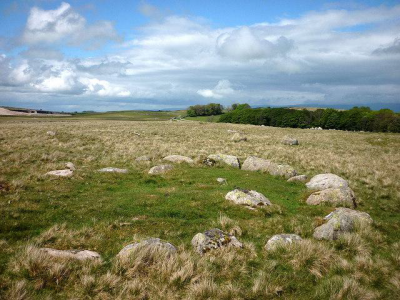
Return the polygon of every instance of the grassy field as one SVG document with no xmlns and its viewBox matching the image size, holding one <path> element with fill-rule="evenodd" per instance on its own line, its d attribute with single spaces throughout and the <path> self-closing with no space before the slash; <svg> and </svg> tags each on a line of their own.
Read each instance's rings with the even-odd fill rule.
<svg viewBox="0 0 400 300">
<path fill-rule="evenodd" d="M 0 299 L 393 299 L 400 298 L 400 171 L 400 135 L 290 129 L 191 121 L 171 122 L 150 120 L 171 119 L 166 113 L 145 115 L 125 112 L 97 115 L 62 118 L 31 118 L 5 117 L 0 119 L 0 291 Z M 215 153 L 235 154 L 243 162 L 246 157 L 253 155 L 293 165 L 300 173 L 310 175 L 331 172 L 348 179 L 358 198 L 359 210 L 368 212 L 374 220 L 373 225 L 331 242 L 318 241 L 312 238 L 313 230 L 333 208 L 328 206 L 309 206 L 304 203 L 309 193 L 301 183 L 289 183 L 282 179 L 264 174 L 239 170 L 220 165 L 214 167 L 177 165 L 172 172 L 162 176 L 151 176 L 146 173 L 151 166 L 161 163 L 163 157 L 170 154 L 180 154 L 194 158 Z M 125 245 L 147 237 L 159 237 L 178 246 L 178 254 L 172 258 L 139 255 L 130 262 L 122 262 L 114 257 Z M 189 244 L 193 235 L 215 227 L 234 233 L 244 244 L 244 249 L 229 248 L 199 256 Z M 267 196 L 274 205 L 254 212 L 224 200 L 225 194 L 236 187 L 256 190 Z M 88 249 L 100 252 L 104 262 L 51 261 L 37 251 L 37 247 L 51 247 L 59 249 Z M 267 252 L 263 248 L 269 237 L 281 233 L 297 233 L 304 239 L 301 243 Z M 44 175 L 48 171 L 63 168 L 69 160 L 78 167 L 72 178 L 55 179 Z M 108 166 L 128 168 L 129 174 L 103 174 L 95 171 Z M 249 138 L 247 142 L 236 143 L 230 140 L 229 129 L 240 131 Z M 283 146 L 280 141 L 286 134 L 299 138 L 300 146 Z M 153 160 L 150 165 L 136 164 L 135 157 L 148 154 Z M 227 178 L 228 185 L 218 185 L 217 177 Z M 57 132 L 54 137 L 45 134 L 49 129 Z"/>
</svg>

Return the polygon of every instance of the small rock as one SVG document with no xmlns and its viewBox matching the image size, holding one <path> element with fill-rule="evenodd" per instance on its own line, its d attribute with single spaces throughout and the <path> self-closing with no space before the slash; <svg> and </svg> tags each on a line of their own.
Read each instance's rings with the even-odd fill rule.
<svg viewBox="0 0 400 300">
<path fill-rule="evenodd" d="M 140 249 L 147 249 L 151 251 L 156 251 L 158 250 L 165 251 L 169 254 L 173 254 L 177 252 L 177 250 L 175 246 L 168 242 L 162 241 L 161 239 L 157 238 L 150 238 L 139 242 L 130 244 L 126 246 L 119 252 L 117 256 L 120 257 L 125 257 L 127 256 L 134 251 Z"/>
<path fill-rule="evenodd" d="M 134 160 L 137 162 L 150 162 L 151 160 L 151 158 L 149 156 L 145 155 L 138 157 Z"/>
<path fill-rule="evenodd" d="M 325 189 L 321 191 L 316 192 L 310 195 L 307 200 L 306 203 L 310 205 L 318 205 L 322 203 L 328 203 L 334 206 L 341 206 L 356 207 L 356 198 L 354 192 L 348 187 L 342 187 L 338 188 L 331 188 Z"/>
<path fill-rule="evenodd" d="M 352 218 L 346 214 L 339 214 L 341 215 L 336 215 L 331 218 L 328 222 L 316 228 L 315 228 L 314 232 L 313 237 L 320 240 L 324 239 L 327 240 L 335 240 L 339 238 L 339 236 L 347 232 L 350 232 L 354 230 L 354 222 Z"/>
<path fill-rule="evenodd" d="M 124 173 L 124 174 L 128 173 L 128 170 L 126 169 L 121 169 L 112 167 L 109 167 L 105 168 L 98 170 L 99 172 L 112 173 Z"/>
<path fill-rule="evenodd" d="M 268 198 L 267 198 L 262 194 L 258 192 L 251 190 L 249 191 L 247 190 L 236 189 L 226 194 L 225 199 L 233 202 L 240 205 L 246 205 L 252 207 L 262 206 L 267 205 L 271 205 L 271 203 Z"/>
<path fill-rule="evenodd" d="M 237 131 L 235 130 L 227 130 L 228 133 L 237 133 Z"/>
<path fill-rule="evenodd" d="M 66 168 L 70 169 L 71 171 L 75 171 L 76 170 L 75 165 L 71 162 L 67 162 L 66 164 Z"/>
<path fill-rule="evenodd" d="M 195 162 L 190 158 L 185 156 L 177 155 L 170 155 L 165 157 L 164 156 L 164 160 L 169 161 L 175 163 L 183 163 L 183 162 L 191 164 Z"/>
<path fill-rule="evenodd" d="M 69 169 L 64 169 L 66 170 L 57 170 L 51 171 L 46 173 L 46 175 L 56 176 L 59 177 L 71 177 L 73 175 L 73 171 Z"/>
<path fill-rule="evenodd" d="M 217 178 L 217 181 L 221 184 L 227 184 L 227 180 L 224 178 Z"/>
<path fill-rule="evenodd" d="M 212 154 L 214 155 L 210 155 L 206 158 L 216 161 L 220 161 L 225 163 L 231 166 L 236 168 L 240 168 L 240 164 L 239 160 L 236 156 L 221 154 Z"/>
<path fill-rule="evenodd" d="M 215 228 L 201 233 L 197 233 L 192 239 L 191 243 L 195 249 L 199 254 L 203 254 L 213 249 L 217 249 L 222 247 L 231 246 L 241 248 L 243 248 L 243 244 L 234 236 L 224 232 L 219 229 Z"/>
<path fill-rule="evenodd" d="M 289 182 L 299 181 L 302 182 L 307 182 L 308 180 L 308 176 L 306 175 L 299 175 L 292 177 L 287 180 Z"/>
<path fill-rule="evenodd" d="M 280 245 L 284 246 L 285 245 L 289 245 L 295 242 L 301 241 L 302 239 L 301 237 L 295 234 L 277 234 L 279 235 L 274 235 L 273 237 L 269 239 L 265 246 L 266 251 L 267 250 L 271 250 Z"/>
<path fill-rule="evenodd" d="M 56 132 L 52 131 L 47 131 L 47 135 L 51 136 L 55 136 L 56 134 Z"/>
<path fill-rule="evenodd" d="M 60 258 L 71 258 L 79 260 L 90 260 L 101 259 L 101 257 L 97 252 L 86 250 L 60 250 L 49 248 L 40 248 L 40 250 L 53 257 Z"/>
<path fill-rule="evenodd" d="M 148 174 L 156 175 L 158 174 L 162 174 L 172 170 L 173 168 L 173 166 L 171 165 L 158 165 L 153 167 L 149 170 Z"/>
<path fill-rule="evenodd" d="M 320 174 L 313 177 L 306 185 L 308 189 L 317 190 L 322 190 L 330 188 L 334 188 L 349 187 L 349 186 L 348 182 L 344 179 L 334 174 L 329 173 L 327 174 Z"/>
<path fill-rule="evenodd" d="M 288 145 L 299 145 L 299 143 L 297 139 L 291 137 L 285 136 L 282 141 L 283 144 Z"/>
<path fill-rule="evenodd" d="M 231 138 L 232 141 L 236 142 L 247 141 L 247 137 L 242 134 L 238 133 L 235 133 Z"/>
</svg>

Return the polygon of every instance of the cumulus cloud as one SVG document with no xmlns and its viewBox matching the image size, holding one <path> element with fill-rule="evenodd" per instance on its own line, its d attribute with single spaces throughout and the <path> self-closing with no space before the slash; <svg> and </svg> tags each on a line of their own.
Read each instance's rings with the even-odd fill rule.
<svg viewBox="0 0 400 300">
<path fill-rule="evenodd" d="M 202 89 L 197 91 L 198 94 L 206 98 L 211 98 L 220 99 L 235 92 L 233 88 L 232 89 L 231 84 L 229 80 L 220 80 L 213 90 L 209 90 L 211 89 Z"/>
<path fill-rule="evenodd" d="M 114 86 L 109 82 L 105 80 L 100 80 L 96 78 L 82 78 L 81 77 L 80 82 L 86 86 L 86 93 L 89 94 L 95 94 L 99 96 L 106 97 L 114 97 L 112 96 L 121 97 L 127 97 L 131 95 L 130 91 L 127 90 L 118 86 Z"/>
</svg>

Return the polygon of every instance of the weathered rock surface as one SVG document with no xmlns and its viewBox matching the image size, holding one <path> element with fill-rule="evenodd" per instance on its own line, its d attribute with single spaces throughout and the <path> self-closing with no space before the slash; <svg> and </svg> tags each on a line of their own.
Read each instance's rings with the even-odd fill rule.
<svg viewBox="0 0 400 300">
<path fill-rule="evenodd" d="M 60 250 L 49 248 L 40 248 L 40 251 L 42 251 L 51 256 L 57 258 L 71 258 L 79 260 L 90 260 L 101 259 L 101 255 L 96 252 L 87 250 Z"/>
<path fill-rule="evenodd" d="M 56 132 L 52 131 L 47 131 L 47 135 L 51 136 L 55 136 L 56 134 Z"/>
<path fill-rule="evenodd" d="M 158 165 L 153 167 L 149 170 L 148 174 L 154 175 L 167 173 L 167 172 L 172 170 L 173 168 L 173 166 L 171 165 Z"/>
<path fill-rule="evenodd" d="M 165 157 L 164 156 L 164 160 L 169 161 L 175 163 L 183 163 L 183 162 L 191 164 L 194 163 L 193 159 L 190 158 L 185 156 L 177 155 L 170 155 Z"/>
<path fill-rule="evenodd" d="M 308 176 L 306 175 L 299 175 L 292 177 L 287 180 L 289 182 L 299 181 L 300 182 L 307 182 L 308 180 Z"/>
<path fill-rule="evenodd" d="M 289 245 L 296 242 L 300 241 L 303 239 L 301 237 L 295 234 L 277 234 L 270 238 L 266 244 L 265 247 L 266 250 L 270 250 L 280 245 Z"/>
<path fill-rule="evenodd" d="M 226 194 L 225 199 L 234 202 L 235 204 L 251 206 L 251 207 L 255 207 L 267 205 L 271 205 L 271 203 L 268 198 L 267 198 L 262 194 L 253 190 L 248 190 L 236 189 L 232 191 L 231 191 Z"/>
<path fill-rule="evenodd" d="M 231 138 L 232 141 L 236 142 L 247 141 L 247 137 L 240 133 L 235 133 Z"/>
<path fill-rule="evenodd" d="M 145 155 L 138 157 L 134 160 L 137 162 L 150 162 L 151 160 L 151 158 L 149 156 Z"/>
<path fill-rule="evenodd" d="M 299 145 L 299 143 L 297 139 L 287 136 L 285 136 L 282 141 L 283 144 L 288 145 Z"/>
<path fill-rule="evenodd" d="M 109 167 L 105 168 L 98 170 L 99 172 L 112 173 L 128 173 L 128 170 L 126 169 L 121 169 L 112 167 Z"/>
<path fill-rule="evenodd" d="M 215 228 L 201 233 L 199 233 L 194 236 L 191 242 L 194 248 L 198 253 L 203 254 L 213 249 L 217 249 L 223 247 L 230 246 L 242 248 L 243 246 L 241 242 L 234 236 L 224 232 L 219 229 Z"/>
<path fill-rule="evenodd" d="M 206 158 L 216 161 L 220 161 L 225 163 L 231 166 L 236 168 L 240 168 L 240 164 L 239 160 L 236 156 L 221 154 L 212 154 L 214 155 L 210 155 Z"/>
<path fill-rule="evenodd" d="M 286 178 L 290 178 L 296 176 L 297 172 L 291 166 L 284 164 L 278 164 L 268 160 L 252 156 L 249 156 L 244 162 L 242 168 L 243 170 L 252 171 L 257 171 L 266 172 L 272 175 L 277 176 L 282 176 Z"/>
<path fill-rule="evenodd" d="M 339 206 L 356 207 L 356 198 L 354 192 L 348 187 L 342 187 L 338 188 L 331 188 L 325 189 L 321 191 L 318 191 L 310 195 L 307 200 L 306 203 L 310 205 L 318 205 L 322 203 L 328 203 L 334 206 Z"/>
<path fill-rule="evenodd" d="M 235 130 L 227 130 L 228 133 L 237 133 L 237 131 Z"/>
<path fill-rule="evenodd" d="M 64 169 L 66 170 L 56 170 L 47 172 L 46 175 L 48 175 L 60 177 L 71 177 L 73 175 L 73 171 L 69 169 Z"/>
<path fill-rule="evenodd" d="M 151 251 L 155 251 L 159 250 L 167 252 L 169 254 L 173 254 L 177 252 L 177 250 L 175 246 L 168 242 L 162 240 L 158 238 L 150 238 L 139 242 L 130 244 L 126 246 L 119 252 L 117 256 L 120 257 L 125 257 L 129 255 L 131 253 L 136 250 L 143 249 Z"/>
<path fill-rule="evenodd" d="M 76 170 L 75 165 L 71 162 L 67 162 L 66 164 L 66 168 L 70 169 L 71 171 L 75 171 Z"/>
<path fill-rule="evenodd" d="M 227 184 L 227 180 L 224 178 L 217 178 L 217 181 L 221 184 Z"/>
<path fill-rule="evenodd" d="M 336 215 L 330 218 L 328 222 L 316 228 L 315 228 L 313 236 L 317 239 L 322 240 L 322 239 L 329 240 L 335 240 L 339 238 L 343 233 L 350 232 L 354 230 L 354 222 L 352 218 L 346 214 L 339 214 L 341 215 Z"/>
<path fill-rule="evenodd" d="M 349 187 L 349 186 L 348 182 L 344 179 L 334 174 L 329 173 L 327 174 L 320 174 L 313 177 L 306 185 L 308 189 L 318 190 L 322 190 L 330 188 L 334 188 Z"/>
<path fill-rule="evenodd" d="M 323 218 L 328 221 L 332 219 L 332 218 L 336 218 L 340 216 L 341 215 L 346 215 L 351 218 L 354 222 L 359 224 L 361 227 L 369 225 L 373 223 L 373 221 L 371 217 L 368 213 L 342 207 L 340 207 Z"/>
</svg>

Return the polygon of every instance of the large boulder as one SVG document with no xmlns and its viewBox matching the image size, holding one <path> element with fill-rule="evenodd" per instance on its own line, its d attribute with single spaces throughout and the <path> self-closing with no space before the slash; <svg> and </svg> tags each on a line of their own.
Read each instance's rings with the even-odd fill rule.
<svg viewBox="0 0 400 300">
<path fill-rule="evenodd" d="M 108 173 L 128 173 L 128 170 L 127 169 L 123 169 L 111 167 L 106 167 L 108 168 L 105 168 L 98 170 L 99 172 Z"/>
<path fill-rule="evenodd" d="M 339 206 L 356 207 L 356 198 L 354 193 L 351 188 L 347 187 L 342 187 L 338 188 L 330 188 L 315 192 L 308 197 L 306 203 L 310 205 L 318 205 L 322 203 L 328 203 L 334 206 Z"/>
<path fill-rule="evenodd" d="M 285 136 L 282 141 L 283 144 L 288 145 L 299 145 L 299 143 L 297 139 L 287 136 Z"/>
<path fill-rule="evenodd" d="M 354 219 L 347 214 L 337 214 L 330 217 L 328 222 L 316 228 L 315 228 L 313 236 L 317 239 L 322 240 L 322 239 L 329 240 L 335 240 L 345 233 L 354 231 L 355 225 Z"/>
<path fill-rule="evenodd" d="M 308 180 L 308 176 L 306 175 L 296 175 L 298 176 L 294 176 L 288 179 L 287 181 L 289 182 L 293 182 L 297 181 L 302 182 L 307 182 Z"/>
<path fill-rule="evenodd" d="M 183 163 L 183 162 L 191 164 L 194 162 L 191 158 L 185 156 L 177 155 L 171 155 L 164 157 L 165 162 L 166 161 L 169 161 L 175 163 Z"/>
<path fill-rule="evenodd" d="M 57 258 L 70 258 L 80 260 L 90 260 L 101 259 L 101 256 L 96 252 L 88 250 L 60 250 L 49 248 L 40 248 L 40 250 L 50 256 Z"/>
<path fill-rule="evenodd" d="M 232 141 L 236 142 L 247 141 L 247 137 L 240 133 L 235 133 L 231 138 Z"/>
<path fill-rule="evenodd" d="M 175 246 L 168 242 L 162 240 L 158 238 L 150 238 L 145 240 L 127 245 L 119 252 L 117 256 L 120 257 L 124 257 L 129 256 L 129 254 L 137 250 L 142 249 L 150 251 L 164 251 L 168 254 L 173 254 L 177 252 L 177 250 Z"/>
<path fill-rule="evenodd" d="M 301 241 L 302 239 L 301 237 L 295 234 L 277 234 L 270 238 L 266 244 L 265 247 L 266 250 L 271 250 L 278 246 L 284 246 L 289 245 L 293 243 Z"/>
<path fill-rule="evenodd" d="M 344 179 L 334 174 L 329 173 L 327 174 L 320 174 L 313 177 L 306 185 L 308 189 L 317 190 L 322 190 L 330 188 L 334 188 L 349 187 L 349 186 L 348 182 Z"/>
<path fill-rule="evenodd" d="M 163 174 L 168 172 L 172 170 L 173 168 L 173 166 L 171 165 L 158 165 L 153 167 L 149 170 L 148 174 L 154 175 Z"/>
<path fill-rule="evenodd" d="M 284 164 L 278 164 L 268 160 L 252 156 L 249 156 L 244 162 L 242 166 L 242 170 L 253 171 L 257 171 L 266 172 L 272 175 L 277 176 L 281 176 L 287 178 L 287 179 L 297 175 L 297 172 L 291 166 Z"/>
<path fill-rule="evenodd" d="M 368 213 L 342 207 L 340 207 L 323 218 L 328 221 L 332 219 L 332 218 L 336 218 L 341 215 L 346 215 L 349 217 L 356 223 L 361 227 L 370 225 L 374 222 L 373 221 L 371 217 Z"/>
<path fill-rule="evenodd" d="M 197 233 L 193 238 L 191 242 L 194 248 L 199 254 L 203 254 L 213 249 L 217 249 L 223 247 L 230 246 L 242 248 L 243 246 L 241 242 L 237 240 L 236 236 L 231 235 L 220 230 L 220 229 L 215 228 L 201 233 Z"/>
<path fill-rule="evenodd" d="M 59 177 L 71 177 L 73 175 L 73 171 L 69 169 L 64 169 L 66 170 L 56 170 L 47 172 L 46 175 L 49 175 Z"/>
<path fill-rule="evenodd" d="M 212 154 L 214 155 L 209 155 L 207 158 L 211 160 L 216 161 L 224 162 L 224 163 L 236 168 L 240 168 L 240 164 L 239 160 L 236 156 L 221 154 Z"/>
<path fill-rule="evenodd" d="M 225 199 L 234 202 L 235 204 L 244 205 L 252 207 L 256 207 L 260 206 L 271 205 L 271 203 L 268 198 L 267 198 L 262 194 L 253 190 L 248 190 L 236 189 L 232 191 L 231 191 L 226 194 Z"/>
</svg>

